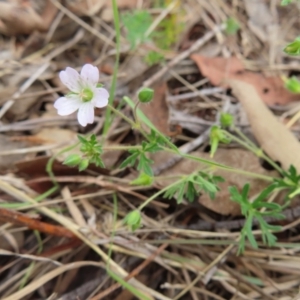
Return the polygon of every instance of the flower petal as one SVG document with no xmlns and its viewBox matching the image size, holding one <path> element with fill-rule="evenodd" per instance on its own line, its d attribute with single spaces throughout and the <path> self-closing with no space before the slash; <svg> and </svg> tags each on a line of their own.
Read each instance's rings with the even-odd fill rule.
<svg viewBox="0 0 300 300">
<path fill-rule="evenodd" d="M 74 112 L 79 108 L 82 103 L 80 99 L 79 98 L 75 96 L 72 97 L 61 97 L 56 100 L 54 104 L 54 106 L 58 111 L 57 113 L 62 116 L 68 115 L 73 113 Z"/>
<path fill-rule="evenodd" d="M 64 85 L 68 87 L 71 91 L 75 92 L 79 92 L 81 89 L 80 82 L 80 78 L 79 74 L 75 69 L 68 67 L 67 67 L 65 71 L 61 71 L 59 74 L 60 79 Z"/>
<path fill-rule="evenodd" d="M 82 126 L 86 126 L 88 124 L 92 124 L 94 121 L 94 106 L 92 102 L 89 102 L 81 104 L 80 109 L 79 107 L 77 118 L 78 116 L 78 121 Z"/>
<path fill-rule="evenodd" d="M 82 67 L 80 75 L 82 79 L 83 79 L 86 84 L 90 84 L 94 86 L 95 85 L 98 83 L 99 79 L 99 69 L 96 67 L 90 64 L 86 64 Z"/>
<path fill-rule="evenodd" d="M 95 107 L 101 108 L 107 106 L 108 102 L 109 94 L 107 90 L 103 88 L 97 88 L 94 93 L 94 97 L 92 101 Z"/>
</svg>

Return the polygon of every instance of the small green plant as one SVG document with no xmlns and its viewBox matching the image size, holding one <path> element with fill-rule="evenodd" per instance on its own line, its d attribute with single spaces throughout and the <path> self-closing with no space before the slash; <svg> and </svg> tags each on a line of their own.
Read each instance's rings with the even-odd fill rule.
<svg viewBox="0 0 300 300">
<path fill-rule="evenodd" d="M 284 48 L 284 52 L 290 55 L 300 55 L 300 37 L 297 37 L 294 41 L 289 44 Z"/>
<path fill-rule="evenodd" d="M 150 66 L 151 66 L 164 61 L 165 60 L 164 56 L 160 53 L 156 51 L 149 51 L 145 57 L 144 59 L 146 63 Z"/>
<path fill-rule="evenodd" d="M 250 187 L 250 185 L 246 184 L 243 189 L 241 193 L 234 187 L 230 187 L 229 190 L 232 200 L 240 205 L 242 213 L 245 217 L 246 221 L 244 226 L 241 232 L 239 244 L 238 253 L 244 252 L 246 239 L 248 239 L 252 247 L 258 248 L 256 240 L 253 234 L 252 229 L 253 220 L 255 219 L 258 221 L 260 229 L 261 229 L 263 242 L 269 246 L 274 246 L 276 240 L 276 236 L 271 232 L 281 230 L 281 226 L 277 226 L 268 224 L 264 219 L 264 217 L 271 216 L 274 218 L 281 219 L 285 217 L 281 214 L 282 208 L 279 204 L 267 202 L 266 200 L 269 195 L 275 190 L 276 185 L 271 185 L 260 193 L 260 194 L 252 203 L 248 195 Z"/>
<path fill-rule="evenodd" d="M 77 166 L 78 166 L 80 172 L 84 170 L 92 163 L 99 167 L 105 167 L 103 162 L 101 158 L 102 151 L 102 147 L 98 141 L 96 137 L 93 133 L 90 138 L 91 139 L 87 139 L 82 136 L 78 135 L 78 138 L 81 145 L 80 150 L 83 154 L 82 156 L 78 154 L 72 154 L 67 157 L 64 162 L 64 164 L 72 167 Z"/>
<path fill-rule="evenodd" d="M 181 8 L 181 0 L 165 0 L 158 3 L 158 0 L 156 4 L 159 8 L 167 9 L 168 5 L 175 3 L 174 7 L 170 13 L 162 20 L 158 26 L 156 31 L 152 33 L 152 37 L 155 43 L 160 49 L 167 50 L 173 45 L 177 42 L 179 36 L 184 28 L 184 24 L 181 20 L 182 16 L 183 16 L 184 12 Z"/>
<path fill-rule="evenodd" d="M 199 171 L 187 176 L 183 176 L 176 184 L 174 184 L 167 190 L 163 196 L 165 198 L 171 199 L 176 197 L 177 203 L 181 203 L 185 197 L 189 202 L 193 202 L 200 192 L 204 192 L 209 194 L 210 198 L 214 200 L 216 192 L 219 190 L 216 184 L 225 180 L 221 177 Z"/>
<path fill-rule="evenodd" d="M 127 33 L 126 37 L 130 44 L 133 51 L 139 44 L 151 41 L 156 44 L 157 47 L 163 50 L 169 50 L 172 45 L 174 45 L 183 29 L 185 25 L 180 20 L 180 16 L 184 13 L 180 8 L 180 0 L 176 0 L 174 7 L 169 13 L 157 26 L 156 30 L 150 32 L 149 30 L 153 20 L 151 14 L 145 10 L 137 10 L 123 14 L 122 20 Z M 144 60 L 149 66 L 163 62 L 165 59 L 164 55 L 160 52 L 152 50 L 145 55 Z M 156 1 L 154 7 L 167 8 L 168 5 L 173 4 L 173 2 L 169 0 L 165 0 L 161 1 Z"/>
<path fill-rule="evenodd" d="M 210 134 L 210 144 L 211 148 L 210 153 L 211 153 L 211 157 L 213 157 L 217 150 L 218 146 L 220 142 L 226 144 L 230 143 L 230 140 L 219 126 L 215 125 L 211 127 Z M 224 119 L 223 121 L 225 121 Z"/>
<path fill-rule="evenodd" d="M 223 128 L 227 128 L 233 125 L 234 121 L 234 119 L 233 115 L 232 115 L 228 113 L 221 113 L 220 119 L 220 123 L 222 127 Z"/>
<path fill-rule="evenodd" d="M 103 150 L 125 150 L 127 157 L 117 167 L 121 169 L 129 166 L 134 167 L 139 171 L 139 176 L 130 182 L 131 185 L 149 186 L 158 178 L 153 175 L 152 165 L 153 161 L 148 156 L 161 150 L 175 155 L 201 163 L 198 170 L 186 176 L 174 175 L 174 182 L 150 196 L 137 208 L 127 214 L 122 221 L 133 231 L 137 230 L 142 225 L 142 210 L 152 201 L 160 196 L 164 198 L 174 198 L 179 204 L 185 199 L 192 203 L 202 193 L 207 193 L 213 200 L 219 190 L 218 184 L 225 179 L 216 175 L 215 171 L 220 169 L 258 178 L 268 182 L 268 186 L 252 201 L 249 196 L 250 185 L 246 184 L 240 192 L 236 187 L 229 187 L 231 199 L 240 205 L 242 213 L 245 217 L 245 224 L 240 233 L 238 252 L 243 253 L 247 239 L 254 248 L 258 247 L 257 238 L 253 233 L 253 224 L 255 219 L 261 231 L 261 236 L 263 243 L 272 247 L 276 241 L 275 233 L 282 227 L 268 224 L 265 217 L 271 217 L 277 219 L 283 218 L 282 210 L 288 205 L 296 195 L 300 194 L 300 176 L 292 165 L 288 171 L 282 170 L 255 145 L 235 128 L 233 116 L 226 113 L 220 114 L 220 126 L 213 125 L 210 132 L 211 156 L 215 154 L 220 143 L 229 143 L 234 140 L 258 156 L 267 159 L 282 176 L 282 178 L 274 178 L 237 169 L 195 156 L 183 153 L 145 117 L 137 107 L 152 100 L 154 91 L 146 88 L 139 91 L 137 104 L 126 96 L 122 99 L 131 107 L 134 118 L 132 120 L 112 105 L 118 67 L 116 62 L 110 97 L 104 86 L 98 83 L 99 77 L 99 72 L 98 68 L 89 64 L 84 65 L 80 74 L 74 69 L 69 67 L 60 72 L 60 79 L 72 92 L 58 99 L 54 105 L 60 115 L 64 116 L 78 111 L 78 120 L 80 125 L 84 127 L 94 122 L 94 107 L 102 108 L 106 106 L 130 124 L 140 135 L 144 139 L 139 145 L 104 146 L 105 137 L 98 140 L 95 134 L 88 137 L 78 136 L 79 143 L 67 148 L 63 152 L 70 151 L 79 145 L 81 154 L 69 154 L 64 163 L 71 167 L 77 167 L 81 171 L 85 169 L 92 163 L 101 167 L 105 167 L 101 158 Z M 136 11 L 131 13 L 124 14 L 122 19 L 127 33 L 127 38 L 133 49 L 150 39 L 159 47 L 166 49 L 174 43 L 180 30 L 180 26 L 176 27 L 181 12 L 173 11 L 159 24 L 158 29 L 161 33 L 148 36 L 148 31 L 152 23 L 152 17 L 148 11 Z M 107 256 L 103 256 L 107 263 L 107 272 L 111 277 L 133 293 L 137 297 L 144 299 L 148 298 L 115 273 L 110 270 Z M 285 47 L 284 51 L 291 55 L 300 55 L 300 36 L 291 43 Z M 119 57 L 120 41 L 119 23 L 116 0 L 113 3 L 116 32 L 117 58 Z M 240 27 L 236 20 L 229 18 L 226 23 L 226 34 L 235 34 Z M 269 201 L 272 195 L 278 191 L 284 191 L 286 195 L 284 206 Z M 286 86 L 290 91 L 298 93 L 299 89 L 299 82 L 293 77 L 286 82 Z M 151 50 L 147 57 L 149 64 L 161 61 L 163 57 Z M 55 191 L 58 187 L 51 166 L 46 168 L 55 185 Z M 171 4 L 171 0 L 156 0 L 156 3 L 165 7 Z M 283 0 L 281 4 L 286 5 L 293 1 Z M 114 220 L 117 221 L 117 205 L 114 214 Z M 149 134 L 143 127 L 151 129 Z M 208 166 L 204 170 L 203 165 Z"/>
<path fill-rule="evenodd" d="M 133 49 L 139 44 L 145 42 L 149 40 L 149 37 L 145 35 L 147 31 L 152 23 L 152 17 L 148 11 L 144 10 L 138 10 L 131 13 L 127 13 L 123 14 L 122 19 L 122 20 L 127 32 L 127 39 L 130 43 L 131 44 L 131 48 Z"/>
<path fill-rule="evenodd" d="M 233 35 L 237 33 L 237 32 L 240 28 L 240 26 L 236 19 L 235 19 L 231 17 L 227 19 L 225 23 L 225 32 L 229 35 Z"/>
<path fill-rule="evenodd" d="M 295 0 L 282 0 L 281 2 L 281 6 L 286 6 L 294 1 Z"/>
<path fill-rule="evenodd" d="M 141 214 L 139 210 L 134 210 L 127 214 L 123 221 L 125 225 L 126 224 L 129 227 L 131 231 L 135 231 L 136 229 L 140 228 L 142 217 L 141 219 Z"/>
<path fill-rule="evenodd" d="M 293 76 L 293 77 L 286 79 L 284 83 L 285 83 L 285 88 L 291 92 L 294 93 L 299 94 L 300 92 L 300 82 L 297 77 Z"/>
<path fill-rule="evenodd" d="M 300 194 L 300 186 L 299 188 L 300 180 L 300 176 L 297 172 L 296 168 L 294 166 L 290 166 L 289 170 L 287 171 L 283 171 L 283 178 L 275 178 L 274 180 L 274 184 L 275 182 L 277 188 L 280 189 L 286 190 L 286 202 L 289 203 L 291 199 L 295 197 L 296 195 Z"/>
<path fill-rule="evenodd" d="M 142 203 L 138 209 L 128 214 L 124 221 L 132 230 L 136 230 L 141 224 L 141 212 L 143 208 L 160 195 L 168 199 L 175 198 L 179 204 L 185 199 L 192 203 L 200 193 L 206 193 L 213 199 L 218 191 L 218 184 L 225 180 L 213 173 L 218 167 L 231 172 L 248 173 L 244 171 L 221 165 L 211 161 L 180 153 L 179 149 L 168 138 L 158 131 L 150 121 L 138 110 L 138 105 L 145 105 L 153 99 L 154 91 L 148 88 L 142 88 L 138 94 L 138 100 L 135 105 L 127 96 L 123 98 L 133 109 L 134 121 L 112 107 L 111 109 L 129 123 L 134 129 L 139 131 L 144 138 L 140 145 L 128 146 L 118 146 L 117 149 L 125 149 L 129 154 L 119 166 L 120 169 L 127 167 L 135 167 L 141 174 L 130 184 L 144 186 L 152 184 L 155 178 L 151 166 L 153 162 L 148 155 L 161 151 L 167 151 L 180 156 L 200 162 L 209 166 L 206 170 L 201 169 L 186 176 L 178 176 L 176 181 L 155 194 Z M 232 200 L 240 204 L 246 220 L 245 226 L 241 232 L 239 251 L 243 252 L 245 245 L 245 240 L 248 239 L 254 248 L 258 245 L 252 233 L 252 224 L 254 219 L 258 220 L 262 233 L 262 240 L 269 245 L 273 245 L 276 239 L 272 232 L 278 230 L 279 226 L 273 226 L 264 221 L 264 216 L 272 216 L 280 219 L 282 207 L 276 204 L 268 203 L 265 199 L 276 189 L 285 189 L 288 195 L 287 203 L 296 195 L 300 193 L 299 181 L 300 177 L 296 172 L 295 168 L 291 168 L 287 173 L 282 170 L 271 161 L 278 170 L 283 175 L 283 179 L 275 179 L 257 174 L 250 174 L 259 178 L 271 181 L 269 187 L 260 194 L 254 201 L 250 202 L 248 194 L 250 185 L 246 185 L 240 194 L 234 186 L 230 190 Z M 220 126 L 212 126 L 210 135 L 211 149 L 211 156 L 217 151 L 219 143 L 228 143 L 232 140 L 239 143 L 260 157 L 266 158 L 258 148 L 234 127 L 232 115 L 223 112 L 220 116 Z M 81 155 L 72 154 L 65 160 L 65 164 L 72 166 L 78 166 L 79 170 L 85 170 L 91 162 L 104 168 L 101 156 L 104 147 L 94 134 L 87 138 L 80 135 L 79 140 Z M 81 102 L 72 107 L 69 99 L 59 100 L 59 112 L 63 113 L 70 112 L 79 106 L 79 113 L 85 102 L 85 98 L 80 97 L 76 100 Z M 91 96 L 94 102 L 87 107 L 92 108 L 103 96 L 107 100 L 107 95 L 101 87 L 100 93 L 96 93 Z M 71 77 L 65 80 L 68 84 L 78 79 L 78 75 L 69 69 L 64 75 Z M 80 116 L 86 125 L 93 116 L 93 110 L 82 111 L 86 114 Z M 89 78 L 85 78 L 86 82 L 95 78 L 94 68 L 87 67 Z M 145 132 L 142 125 L 147 125 L 151 130 L 149 134 Z M 235 131 L 240 137 L 232 135 L 226 128 Z"/>
<path fill-rule="evenodd" d="M 264 190 L 251 202 L 249 196 L 250 184 L 245 185 L 240 193 L 235 186 L 230 188 L 231 199 L 239 204 L 246 221 L 240 235 L 239 253 L 244 252 L 246 239 L 255 248 L 258 244 L 252 231 L 253 221 L 257 220 L 261 231 L 262 242 L 270 246 L 274 245 L 276 238 L 274 234 L 281 227 L 268 224 L 264 218 L 270 216 L 279 219 L 283 217 L 281 213 L 284 207 L 289 204 L 292 198 L 300 193 L 300 177 L 293 166 L 287 172 L 280 168 L 234 126 L 234 117 L 227 113 L 222 113 L 219 120 L 221 124 L 212 126 L 210 132 L 211 158 L 215 154 L 220 143 L 228 143 L 234 141 L 271 163 L 283 177 L 279 179 L 259 174 L 255 174 L 219 164 L 211 160 L 207 160 L 191 155 L 182 153 L 172 141 L 158 130 L 145 116 L 138 108 L 139 105 L 146 105 L 153 99 L 154 91 L 148 88 L 143 88 L 139 91 L 136 104 L 126 96 L 122 99 L 132 108 L 133 120 L 108 103 L 109 96 L 107 91 L 98 83 L 99 77 L 99 69 L 87 63 L 82 69 L 80 75 L 76 70 L 69 67 L 60 73 L 61 80 L 72 92 L 60 98 L 54 103 L 60 115 L 67 115 L 77 111 L 79 123 L 83 126 L 94 123 L 94 108 L 107 106 L 112 111 L 128 122 L 133 129 L 140 133 L 143 141 L 137 145 L 105 146 L 105 150 L 112 150 L 116 149 L 126 151 L 125 159 L 118 165 L 119 169 L 132 167 L 139 171 L 138 177 L 130 182 L 130 185 L 151 186 L 156 178 L 153 173 L 152 166 L 153 162 L 149 155 L 161 151 L 165 151 L 175 155 L 201 163 L 198 170 L 186 176 L 174 175 L 174 182 L 152 195 L 136 209 L 130 212 L 123 221 L 133 231 L 140 227 L 142 220 L 142 211 L 148 204 L 159 196 L 169 199 L 174 198 L 179 204 L 185 199 L 192 203 L 202 193 L 207 193 L 213 200 L 219 189 L 218 184 L 225 180 L 214 172 L 220 169 L 262 179 L 269 183 L 268 187 Z M 178 20 L 179 12 L 172 11 L 158 27 L 164 37 L 165 41 L 161 42 L 162 36 L 155 34 L 148 36 L 148 31 L 152 23 L 152 16 L 146 11 L 137 11 L 124 14 L 122 19 L 127 33 L 127 38 L 133 49 L 151 38 L 160 48 L 168 48 L 175 41 L 174 37 L 178 32 L 174 25 Z M 76 167 L 81 171 L 85 169 L 92 163 L 100 167 L 104 167 L 101 157 L 105 143 L 94 134 L 88 137 L 78 136 L 81 154 L 70 154 L 64 162 L 67 166 Z M 285 205 L 281 206 L 275 203 L 267 202 L 272 193 L 283 189 L 287 195 Z M 300 37 L 285 47 L 285 52 L 294 55 L 300 54 Z M 239 25 L 233 18 L 229 18 L 226 23 L 226 33 L 233 34 L 239 29 Z M 286 81 L 286 87 L 293 92 L 300 92 L 299 82 L 293 77 Z M 148 57 L 151 63 L 162 59 L 156 52 L 149 52 Z M 171 1 L 164 1 L 163 5 L 169 5 Z M 51 178 L 55 176 L 48 170 Z M 208 166 L 204 170 L 203 165 Z M 150 129 L 150 133 L 145 128 Z"/>
<path fill-rule="evenodd" d="M 287 45 L 283 50 L 286 53 L 290 55 L 300 55 L 300 37 L 296 37 L 294 41 Z M 295 1 L 293 0 L 282 0 L 281 2 L 281 6 L 285 6 Z M 297 0 L 298 2 L 300 1 L 298 0 Z"/>
<path fill-rule="evenodd" d="M 124 168 L 128 166 L 134 166 L 136 162 L 138 162 L 137 167 L 138 170 L 141 171 L 150 176 L 153 176 L 153 172 L 151 168 L 151 164 L 154 162 L 146 156 L 148 155 L 146 154 L 153 153 L 157 152 L 163 149 L 161 147 L 164 143 L 159 136 L 156 135 L 154 131 L 153 130 L 149 136 L 148 134 L 148 141 L 142 141 L 141 146 L 142 147 L 137 148 L 129 149 L 130 156 L 126 158 L 120 166 L 120 168 Z"/>
<path fill-rule="evenodd" d="M 148 175 L 149 174 L 146 174 L 142 172 L 139 176 L 139 177 L 130 182 L 131 185 L 146 186 L 150 186 L 153 182 L 153 177 Z"/>
</svg>

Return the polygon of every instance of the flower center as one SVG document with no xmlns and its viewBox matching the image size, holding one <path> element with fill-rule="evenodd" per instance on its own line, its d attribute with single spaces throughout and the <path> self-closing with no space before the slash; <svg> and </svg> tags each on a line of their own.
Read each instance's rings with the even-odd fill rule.
<svg viewBox="0 0 300 300">
<path fill-rule="evenodd" d="M 88 102 L 92 100 L 93 98 L 93 93 L 89 88 L 85 88 L 81 91 L 80 96 L 83 102 Z"/>
</svg>

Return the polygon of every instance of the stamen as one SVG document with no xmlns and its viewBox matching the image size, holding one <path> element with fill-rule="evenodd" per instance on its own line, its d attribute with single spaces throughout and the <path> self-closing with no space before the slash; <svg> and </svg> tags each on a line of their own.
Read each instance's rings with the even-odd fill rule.
<svg viewBox="0 0 300 300">
<path fill-rule="evenodd" d="M 93 92 L 88 88 L 85 88 L 85 90 L 84 88 L 80 94 L 81 97 L 83 102 L 88 102 L 92 100 L 94 95 L 93 96 Z"/>
</svg>

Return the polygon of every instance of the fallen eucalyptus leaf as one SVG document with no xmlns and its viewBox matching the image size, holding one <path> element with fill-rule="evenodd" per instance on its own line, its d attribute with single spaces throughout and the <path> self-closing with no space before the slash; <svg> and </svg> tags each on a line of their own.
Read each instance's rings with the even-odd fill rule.
<svg viewBox="0 0 300 300">
<path fill-rule="evenodd" d="M 259 96 L 255 88 L 251 84 L 236 80 L 227 80 L 233 92 L 243 106 L 243 107 L 247 114 L 248 119 L 252 129 L 253 134 L 261 147 L 273 160 L 280 163 L 283 169 L 288 170 L 291 165 L 294 165 L 298 172 L 300 172 L 300 146 L 299 142 L 296 138 L 283 124 L 279 122 L 269 109 L 268 109 Z"/>
</svg>

